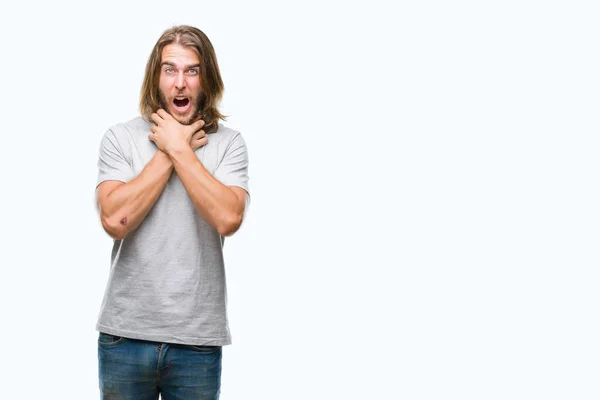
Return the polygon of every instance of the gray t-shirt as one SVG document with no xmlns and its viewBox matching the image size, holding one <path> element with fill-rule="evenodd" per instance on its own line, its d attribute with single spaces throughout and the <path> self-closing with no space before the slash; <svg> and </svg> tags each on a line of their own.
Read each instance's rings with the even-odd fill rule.
<svg viewBox="0 0 600 400">
<path fill-rule="evenodd" d="M 171 177 L 156 202 L 140 225 L 121 240 L 115 240 L 111 257 L 111 268 L 96 327 L 98 331 L 130 338 L 162 342 L 198 345 L 229 345 L 231 341 L 226 309 L 227 297 L 223 252 L 224 238 L 202 219 L 174 169 Z M 130 181 L 137 176 L 158 151 L 156 145 L 148 139 L 151 124 L 139 117 L 128 122 L 111 127 L 102 138 L 99 152 L 97 185 L 106 180 Z M 239 186 L 249 193 L 248 178 L 248 157 L 245 142 L 240 133 L 219 124 L 218 132 L 208 135 L 208 143 L 194 152 L 202 164 L 214 177 L 227 186 Z"/>
</svg>

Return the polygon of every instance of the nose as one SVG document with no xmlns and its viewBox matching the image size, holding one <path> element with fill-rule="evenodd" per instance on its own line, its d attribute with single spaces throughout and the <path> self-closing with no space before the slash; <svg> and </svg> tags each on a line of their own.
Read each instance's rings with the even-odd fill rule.
<svg viewBox="0 0 600 400">
<path fill-rule="evenodd" d="M 176 89 L 181 90 L 184 88 L 185 88 L 186 83 L 185 76 L 181 70 L 177 75 L 176 79 L 175 84 Z"/>
</svg>

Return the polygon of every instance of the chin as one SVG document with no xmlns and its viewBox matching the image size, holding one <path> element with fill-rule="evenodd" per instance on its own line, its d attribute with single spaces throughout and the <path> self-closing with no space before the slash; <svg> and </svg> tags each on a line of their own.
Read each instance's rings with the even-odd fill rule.
<svg viewBox="0 0 600 400">
<path fill-rule="evenodd" d="M 191 121 L 191 118 L 187 117 L 182 117 L 174 116 L 174 117 L 180 124 L 185 125 L 190 125 Z"/>
<path fill-rule="evenodd" d="M 177 113 L 169 109 L 169 113 L 180 123 L 184 125 L 191 125 L 194 114 L 193 112 L 189 112 L 183 115 Z"/>
</svg>

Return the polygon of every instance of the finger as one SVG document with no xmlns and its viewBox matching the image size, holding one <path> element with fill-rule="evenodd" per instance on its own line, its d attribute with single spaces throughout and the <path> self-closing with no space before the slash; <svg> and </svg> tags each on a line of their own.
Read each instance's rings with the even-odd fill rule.
<svg viewBox="0 0 600 400">
<path fill-rule="evenodd" d="M 200 147 L 206 145 L 208 142 L 208 138 L 206 137 L 202 137 L 204 138 L 199 139 L 197 142 L 198 147 Z"/>
<path fill-rule="evenodd" d="M 193 130 L 196 131 L 203 127 L 205 125 L 205 121 L 204 121 L 201 119 L 193 123 Z"/>
<path fill-rule="evenodd" d="M 196 132 L 192 135 L 190 140 L 197 140 L 205 136 L 205 132 L 202 130 Z"/>
<path fill-rule="evenodd" d="M 149 140 L 154 142 L 154 136 L 156 136 L 152 133 L 148 135 L 148 138 Z"/>
<path fill-rule="evenodd" d="M 163 121 L 163 119 L 156 113 L 152 113 L 150 116 L 150 117 L 158 126 L 159 122 Z"/>
<path fill-rule="evenodd" d="M 157 128 L 159 128 L 155 125 L 154 125 L 150 127 L 150 130 L 154 133 L 158 132 L 157 131 Z"/>
<path fill-rule="evenodd" d="M 172 118 L 170 114 L 164 110 L 163 109 L 159 109 L 158 108 L 157 113 L 160 117 L 164 119 L 168 119 Z"/>
<path fill-rule="evenodd" d="M 203 130 L 199 130 L 201 131 L 197 131 L 194 135 L 199 139 L 206 136 L 205 131 Z"/>
</svg>

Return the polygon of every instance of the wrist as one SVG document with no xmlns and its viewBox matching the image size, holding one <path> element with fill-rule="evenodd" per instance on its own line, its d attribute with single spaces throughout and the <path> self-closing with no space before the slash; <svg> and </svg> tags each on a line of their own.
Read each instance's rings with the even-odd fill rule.
<svg viewBox="0 0 600 400">
<path fill-rule="evenodd" d="M 162 162 L 169 165 L 171 167 L 173 167 L 173 163 L 170 156 L 164 151 L 160 149 L 159 148 L 154 156 Z"/>
<path fill-rule="evenodd" d="M 188 155 L 189 153 L 193 153 L 192 149 L 189 145 L 187 146 L 176 147 L 171 149 L 167 152 L 167 155 L 171 160 L 172 161 L 177 158 Z"/>
</svg>

